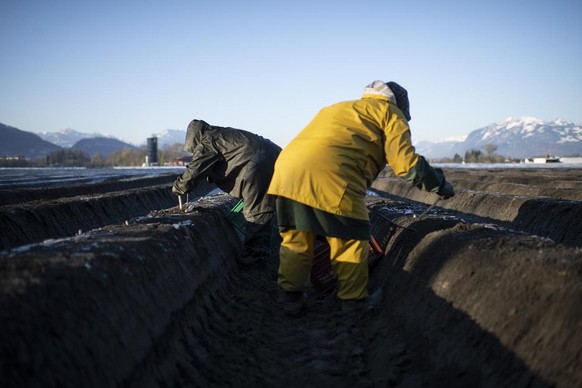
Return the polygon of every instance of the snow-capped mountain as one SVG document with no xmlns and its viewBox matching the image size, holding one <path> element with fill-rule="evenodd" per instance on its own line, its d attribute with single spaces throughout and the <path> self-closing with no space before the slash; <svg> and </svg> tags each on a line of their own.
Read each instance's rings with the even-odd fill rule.
<svg viewBox="0 0 582 388">
<path fill-rule="evenodd" d="M 157 136 L 158 140 L 158 148 L 162 148 L 173 145 L 177 143 L 180 144 L 184 144 L 186 134 L 186 130 L 174 129 L 166 129 L 165 131 L 159 134 L 155 134 L 152 136 Z"/>
<path fill-rule="evenodd" d="M 45 156 L 52 152 L 69 148 L 80 150 L 91 156 L 95 154 L 108 155 L 126 148 L 134 149 L 137 147 L 110 136 L 105 136 L 98 134 L 90 135 L 81 133 L 70 129 L 61 131 L 50 137 L 59 143 L 58 145 L 50 141 L 43 139 L 40 135 L 25 131 L 0 123 L 0 151 L 0 155 L 7 156 L 23 156 L 31 160 Z M 59 144 L 68 144 L 75 139 L 80 137 L 80 139 L 70 146 L 64 146 Z"/>
<path fill-rule="evenodd" d="M 550 122 L 546 122 L 532 117 L 524 117 L 520 118 L 509 118 L 504 121 L 477 130 L 470 133 L 465 142 L 469 146 L 473 148 L 481 148 L 487 143 L 498 145 L 498 153 L 510 156 L 521 154 L 517 157 L 533 156 L 560 155 L 582 153 L 582 126 L 573 123 L 558 119 Z"/>
<path fill-rule="evenodd" d="M 114 138 L 114 137 L 97 133 L 87 134 L 89 133 L 83 133 L 70 128 L 66 128 L 56 132 L 43 132 L 38 134 L 42 139 L 51 143 L 55 144 L 64 148 L 70 148 L 80 140 L 88 138 L 100 138 L 104 137 L 109 138 Z"/>
<path fill-rule="evenodd" d="M 552 121 L 545 121 L 532 117 L 523 117 L 519 118 L 510 118 L 470 132 L 464 141 L 447 141 L 438 143 L 428 142 L 419 142 L 416 147 L 419 153 L 429 158 L 435 159 L 454 156 L 455 153 L 463 156 L 467 150 L 479 150 L 483 152 L 486 144 L 492 144 L 497 147 L 496 154 L 519 159 L 550 155 L 559 156 L 582 154 L 582 125 L 559 119 Z"/>
<path fill-rule="evenodd" d="M 560 119 L 545 121 L 532 117 L 522 117 L 520 118 L 508 118 L 504 120 L 470 132 L 465 138 L 447 139 L 440 142 L 418 141 L 415 145 L 418 153 L 430 159 L 452 158 L 456 153 L 462 157 L 470 150 L 478 150 L 484 153 L 486 144 L 492 144 L 496 146 L 496 154 L 515 159 L 520 159 L 551 155 L 556 156 L 565 156 L 582 155 L 582 125 Z M 66 129 L 56 132 L 44 132 L 38 135 L 44 140 L 64 148 L 70 148 L 80 140 L 90 138 L 103 138 L 103 137 L 120 140 L 111 136 L 96 133 L 90 134 L 84 133 L 71 129 Z M 183 144 L 185 139 L 186 131 L 179 129 L 167 129 L 160 133 L 151 135 L 158 137 L 158 145 L 159 149 L 176 144 Z M 140 146 L 145 146 L 146 138 Z"/>
<path fill-rule="evenodd" d="M 0 123 L 0 139 L 2 140 L 0 143 L 0 156 L 23 156 L 29 159 L 35 159 L 40 157 L 44 157 L 49 153 L 57 151 L 61 149 L 59 146 L 42 139 L 39 135 L 29 132 L 23 131 L 17 128 Z"/>
<path fill-rule="evenodd" d="M 431 159 L 439 159 L 447 157 L 451 158 L 457 153 L 463 157 L 465 151 L 460 152 L 459 149 L 463 147 L 464 141 L 450 140 L 446 140 L 439 142 L 434 142 L 423 140 L 414 143 L 417 152 L 422 155 L 426 158 Z"/>
<path fill-rule="evenodd" d="M 125 141 L 116 137 L 99 133 L 85 133 L 69 128 L 54 132 L 44 132 L 37 134 L 44 140 L 64 148 L 71 148 L 78 142 L 83 139 L 102 138 L 117 139 L 115 140 Z M 178 143 L 183 145 L 185 138 L 186 130 L 168 129 L 159 134 L 150 135 L 158 137 L 158 147 L 161 148 Z M 145 146 L 147 138 L 145 136 L 144 139 L 140 146 Z"/>
</svg>

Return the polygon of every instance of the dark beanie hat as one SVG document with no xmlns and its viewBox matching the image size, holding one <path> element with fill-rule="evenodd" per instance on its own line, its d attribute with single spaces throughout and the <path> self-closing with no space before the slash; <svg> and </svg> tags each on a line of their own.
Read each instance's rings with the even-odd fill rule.
<svg viewBox="0 0 582 388">
<path fill-rule="evenodd" d="M 392 90 L 396 99 L 396 104 L 402 112 L 407 120 L 410 121 L 411 117 L 409 111 L 409 104 L 408 95 L 406 89 L 405 89 L 395 82 L 392 81 L 387 83 L 388 87 Z"/>
</svg>

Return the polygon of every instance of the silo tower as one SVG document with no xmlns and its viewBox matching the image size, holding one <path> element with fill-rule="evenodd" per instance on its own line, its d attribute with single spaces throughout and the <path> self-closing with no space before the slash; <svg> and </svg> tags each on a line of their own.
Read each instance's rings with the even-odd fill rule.
<svg viewBox="0 0 582 388">
<path fill-rule="evenodd" d="M 158 160 L 158 139 L 155 135 L 151 137 L 147 138 L 147 148 L 146 163 L 144 163 L 148 166 L 155 166 L 159 165 Z"/>
</svg>

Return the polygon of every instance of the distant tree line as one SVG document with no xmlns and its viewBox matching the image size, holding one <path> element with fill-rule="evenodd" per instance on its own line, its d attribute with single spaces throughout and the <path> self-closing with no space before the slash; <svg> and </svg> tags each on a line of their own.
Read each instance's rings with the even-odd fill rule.
<svg viewBox="0 0 582 388">
<path fill-rule="evenodd" d="M 483 151 L 476 149 L 471 149 L 465 152 L 463 157 L 456 153 L 452 158 L 443 158 L 437 161 L 439 162 L 444 163 L 495 163 L 518 162 L 518 160 L 513 160 L 508 157 L 496 154 L 497 148 L 496 144 L 488 143 L 483 146 Z"/>
<path fill-rule="evenodd" d="M 0 157 L 0 167 L 72 167 L 103 168 L 125 166 L 141 166 L 145 161 L 147 153 L 147 147 L 144 146 L 137 149 L 125 148 L 105 156 L 100 154 L 88 155 L 84 152 L 80 150 L 70 149 L 64 149 L 52 152 L 45 156 L 34 160 L 28 160 L 22 156 L 18 157 Z M 165 147 L 158 151 L 158 165 L 170 165 L 184 155 L 183 146 L 181 143 Z"/>
<path fill-rule="evenodd" d="M 66 149 L 53 152 L 43 158 L 39 158 L 33 161 L 28 160 L 22 156 L 12 157 L 0 157 L 0 167 L 75 167 L 102 168 L 122 166 L 141 166 L 145 161 L 147 153 L 147 148 L 143 146 L 134 150 L 126 148 L 106 156 L 99 154 L 90 156 L 80 150 Z M 495 144 L 488 143 L 483 146 L 483 151 L 476 149 L 472 149 L 465 152 L 464 156 L 456 154 L 451 158 L 444 158 L 435 161 L 442 163 L 495 163 L 518 162 L 507 157 L 496 154 L 497 148 Z M 158 165 L 171 165 L 184 155 L 183 144 L 177 143 L 166 147 L 158 151 Z"/>
</svg>

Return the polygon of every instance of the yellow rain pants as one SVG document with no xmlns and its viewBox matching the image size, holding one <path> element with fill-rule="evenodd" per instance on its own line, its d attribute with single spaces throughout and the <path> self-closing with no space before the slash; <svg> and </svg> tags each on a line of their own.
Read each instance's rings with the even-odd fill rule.
<svg viewBox="0 0 582 388">
<path fill-rule="evenodd" d="M 368 296 L 367 286 L 368 282 L 368 260 L 369 242 L 365 240 L 348 240 L 331 237 L 326 237 L 330 247 L 330 256 L 332 268 L 338 276 L 339 289 L 337 294 L 338 298 L 343 300 L 356 299 L 362 299 Z M 297 291 L 305 289 L 309 283 L 312 262 L 314 254 L 315 233 L 296 230 L 288 230 L 280 233 L 282 238 L 280 250 L 280 264 L 278 274 L 278 283 L 285 291 Z"/>
</svg>

